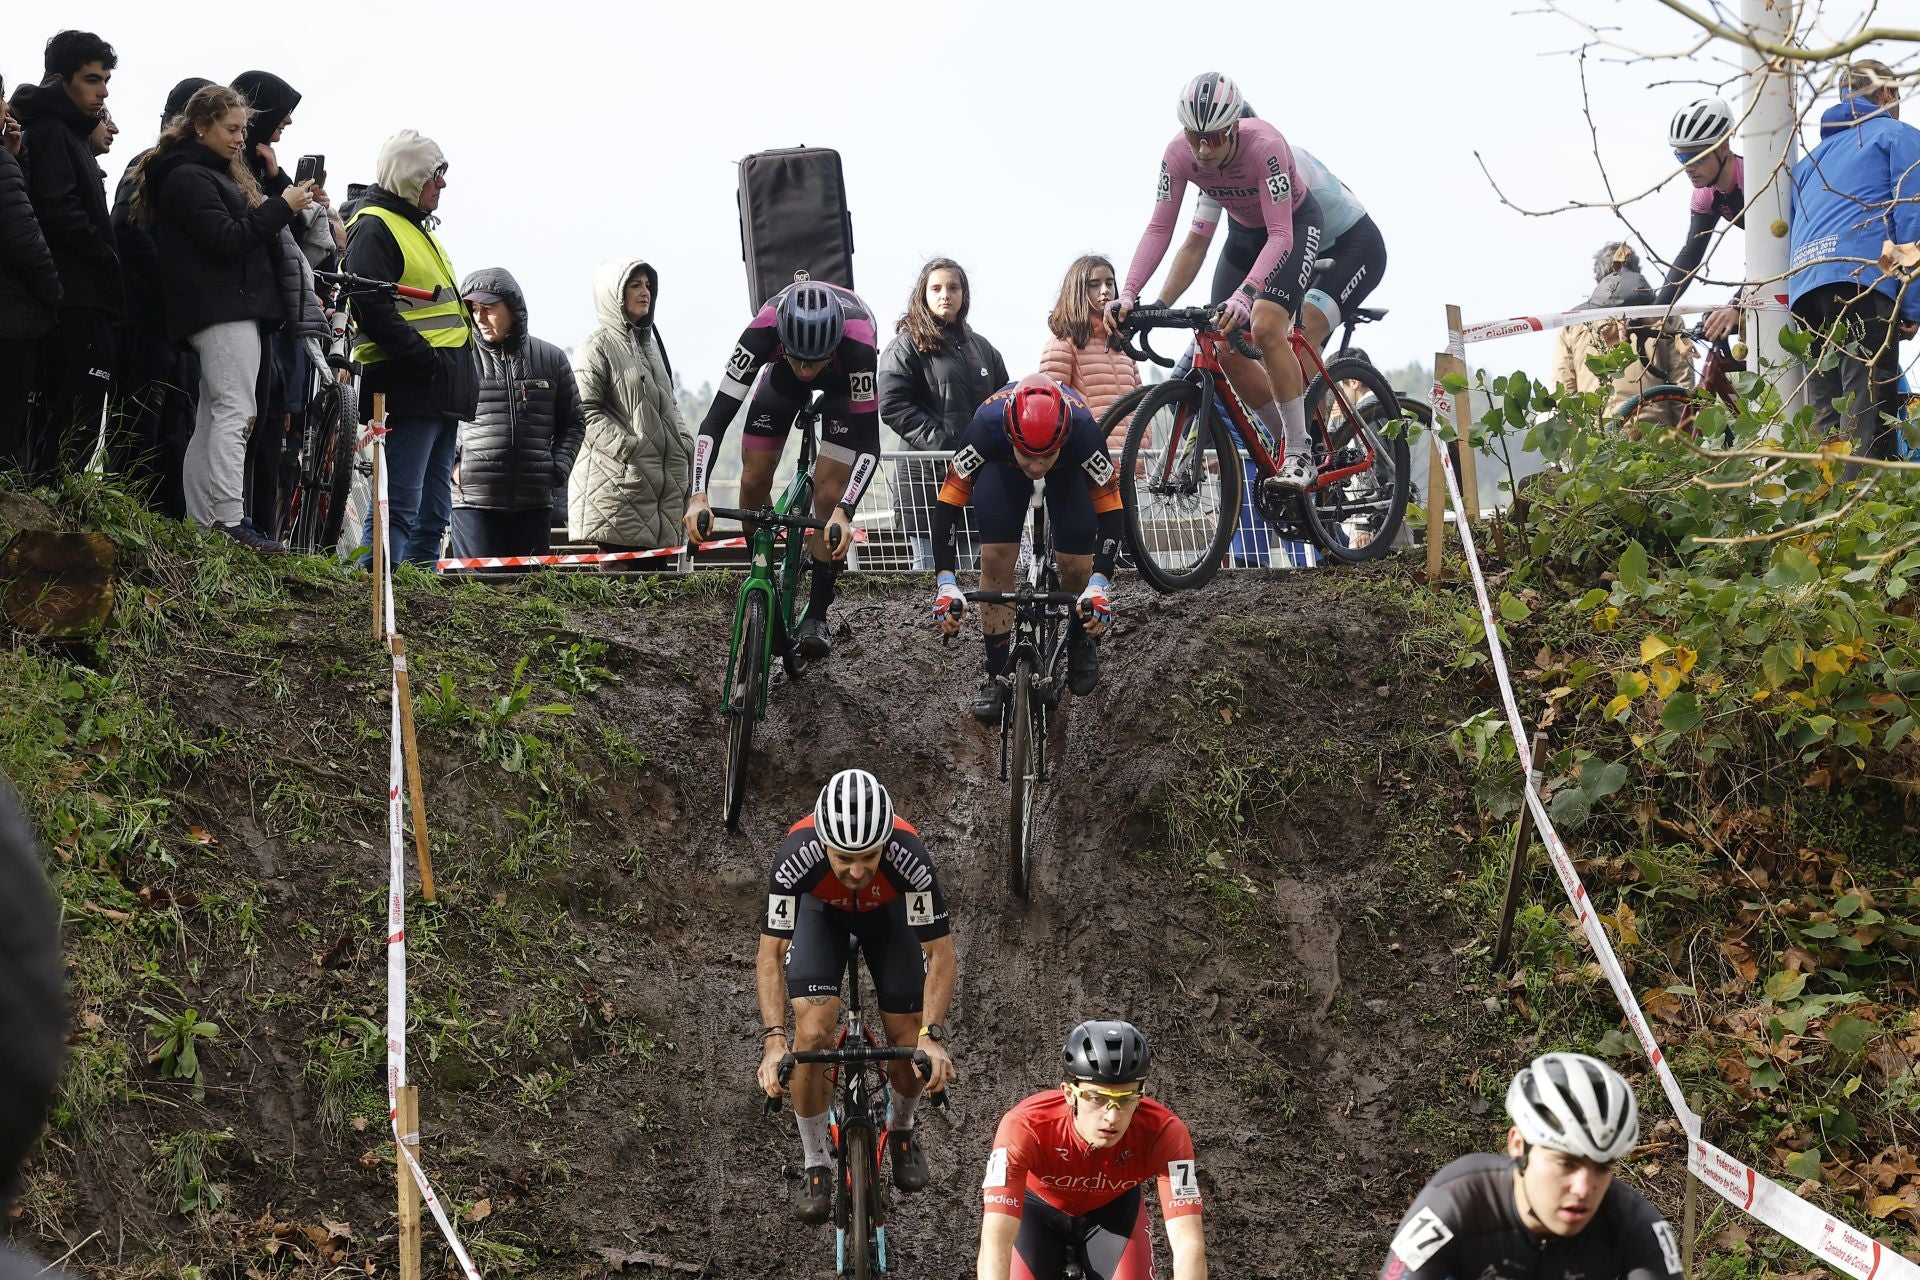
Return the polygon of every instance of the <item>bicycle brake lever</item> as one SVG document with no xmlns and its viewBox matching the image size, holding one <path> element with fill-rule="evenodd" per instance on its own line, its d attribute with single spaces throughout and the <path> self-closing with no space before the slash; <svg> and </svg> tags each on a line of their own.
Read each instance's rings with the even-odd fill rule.
<svg viewBox="0 0 1920 1280">
<path fill-rule="evenodd" d="M 769 1096 L 764 1099 L 763 1116 L 769 1118 L 775 1116 L 779 1109 L 781 1099 Z"/>
</svg>

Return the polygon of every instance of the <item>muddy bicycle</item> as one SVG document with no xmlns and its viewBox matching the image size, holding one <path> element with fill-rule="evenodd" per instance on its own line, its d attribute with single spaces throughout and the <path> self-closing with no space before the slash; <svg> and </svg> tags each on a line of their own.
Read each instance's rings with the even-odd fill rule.
<svg viewBox="0 0 1920 1280">
<path fill-rule="evenodd" d="M 909 1061 L 923 1079 L 932 1074 L 927 1054 L 916 1048 L 882 1046 L 866 1024 L 860 1001 L 859 974 L 861 942 L 852 938 L 847 963 L 842 1024 L 831 1049 L 793 1051 L 782 1056 L 778 1068 L 778 1082 L 785 1089 L 797 1064 L 831 1066 L 832 1100 L 828 1108 L 833 1149 L 835 1190 L 832 1218 L 836 1234 L 835 1275 L 867 1280 L 889 1274 L 885 1183 L 881 1177 L 890 1094 L 886 1063 Z M 778 1111 L 779 1098 L 768 1098 L 764 1110 L 770 1116 Z M 934 1105 L 945 1104 L 943 1092 L 932 1097 Z"/>
</svg>

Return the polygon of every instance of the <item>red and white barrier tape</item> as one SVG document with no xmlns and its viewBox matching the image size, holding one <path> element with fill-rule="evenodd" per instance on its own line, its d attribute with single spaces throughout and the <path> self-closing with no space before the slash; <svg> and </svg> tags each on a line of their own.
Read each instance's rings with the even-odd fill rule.
<svg viewBox="0 0 1920 1280">
<path fill-rule="evenodd" d="M 1683 306 L 1642 305 L 1567 311 L 1515 317 L 1464 326 L 1456 339 L 1450 338 L 1449 352 L 1464 358 L 1464 345 L 1515 335 L 1539 332 L 1602 319 L 1661 319 L 1671 316 L 1711 312 L 1726 304 L 1700 304 Z M 1785 310 L 1786 298 L 1782 296 L 1757 304 L 1740 304 L 1746 310 Z"/>
<path fill-rule="evenodd" d="M 398 1159 L 404 1162 L 430 1212 L 459 1263 L 466 1280 L 480 1280 L 480 1275 L 413 1151 L 419 1140 L 418 1132 L 403 1134 L 399 1127 L 397 1090 L 406 1084 L 406 1022 L 407 978 L 405 932 L 406 851 L 403 806 L 404 764 L 399 682 L 406 669 L 406 657 L 392 650 L 392 641 L 397 635 L 391 566 L 388 480 L 382 443 L 384 428 L 368 432 L 375 451 L 375 469 L 378 480 L 375 502 L 384 553 L 371 570 L 381 576 L 385 610 L 384 629 L 391 653 L 388 824 L 389 850 L 389 884 L 386 940 L 388 959 L 387 1025 L 387 1079 L 390 1126 Z"/>
<path fill-rule="evenodd" d="M 1687 1136 L 1689 1170 L 1726 1200 L 1828 1263 L 1862 1280 L 1920 1280 L 1920 1266 L 1835 1218 L 1700 1137 L 1700 1119 L 1689 1106 L 1633 994 L 1608 935 L 1549 816 L 1537 786 L 1539 762 L 1528 762 L 1530 740 L 1519 711 L 1488 590 L 1468 520 L 1454 521 L 1473 584 L 1508 725 L 1522 762 L 1524 796 L 1581 927 Z M 1436 381 L 1430 394 L 1437 428 L 1470 420 L 1465 408 Z M 1465 511 L 1462 493 L 1447 449 L 1437 450 L 1454 512 Z"/>
<path fill-rule="evenodd" d="M 436 562 L 437 569 L 478 569 L 611 563 L 680 556 L 686 550 L 681 545 L 654 549 L 616 552 L 580 553 L 494 557 L 442 558 Z M 693 549 L 697 551 L 744 547 L 749 541 L 744 535 L 697 543 Z M 853 535 L 855 543 L 864 543 L 868 537 L 864 530 L 855 530 Z"/>
</svg>

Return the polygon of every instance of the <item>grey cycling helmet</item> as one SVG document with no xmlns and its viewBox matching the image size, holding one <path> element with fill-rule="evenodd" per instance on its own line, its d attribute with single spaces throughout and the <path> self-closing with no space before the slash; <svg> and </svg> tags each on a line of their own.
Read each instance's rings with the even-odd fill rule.
<svg viewBox="0 0 1920 1280">
<path fill-rule="evenodd" d="M 1178 114 L 1182 128 L 1198 133 L 1211 133 L 1224 128 L 1239 119 L 1245 109 L 1245 100 L 1232 80 L 1217 72 L 1205 72 L 1189 81 L 1181 93 L 1178 106 Z"/>
<path fill-rule="evenodd" d="M 821 283 L 796 282 L 783 292 L 777 307 L 778 335 L 785 352 L 802 361 L 824 360 L 832 355 L 844 335 L 844 308 L 835 291 Z"/>
<path fill-rule="evenodd" d="M 815 830 L 825 845 L 851 855 L 865 853 L 883 844 L 893 831 L 894 813 L 890 795 L 873 774 L 859 769 L 848 769 L 835 774 L 820 791 L 814 812 Z"/>
<path fill-rule="evenodd" d="M 1152 1054 L 1145 1036 L 1131 1023 L 1118 1020 L 1090 1020 L 1077 1025 L 1067 1038 L 1063 1051 L 1064 1074 L 1072 1079 L 1114 1084 L 1144 1080 L 1150 1067 Z"/>
<path fill-rule="evenodd" d="M 1540 1056 L 1516 1075 L 1507 1092 L 1506 1109 L 1527 1143 L 1579 1156 L 1601 1164 L 1613 1163 L 1632 1149 L 1638 1138 L 1637 1102 L 1627 1082 L 1612 1068 L 1589 1055 L 1569 1053 L 1552 1053 Z"/>
<path fill-rule="evenodd" d="M 1694 151 L 1710 149 L 1730 137 L 1734 129 L 1734 117 L 1728 102 L 1719 98 L 1707 98 L 1690 103 L 1675 114 L 1669 126 L 1668 141 L 1670 147 L 1678 151 Z"/>
</svg>

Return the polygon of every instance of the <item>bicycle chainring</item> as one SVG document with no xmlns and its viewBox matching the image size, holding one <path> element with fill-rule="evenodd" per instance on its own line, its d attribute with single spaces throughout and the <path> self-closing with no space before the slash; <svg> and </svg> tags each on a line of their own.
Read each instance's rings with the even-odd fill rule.
<svg viewBox="0 0 1920 1280">
<path fill-rule="evenodd" d="M 1309 536 L 1304 523 L 1304 515 L 1301 509 L 1302 496 L 1296 493 L 1278 490 L 1262 482 L 1255 482 L 1254 503 L 1256 511 L 1277 536 L 1291 540 L 1308 540 Z"/>
</svg>

